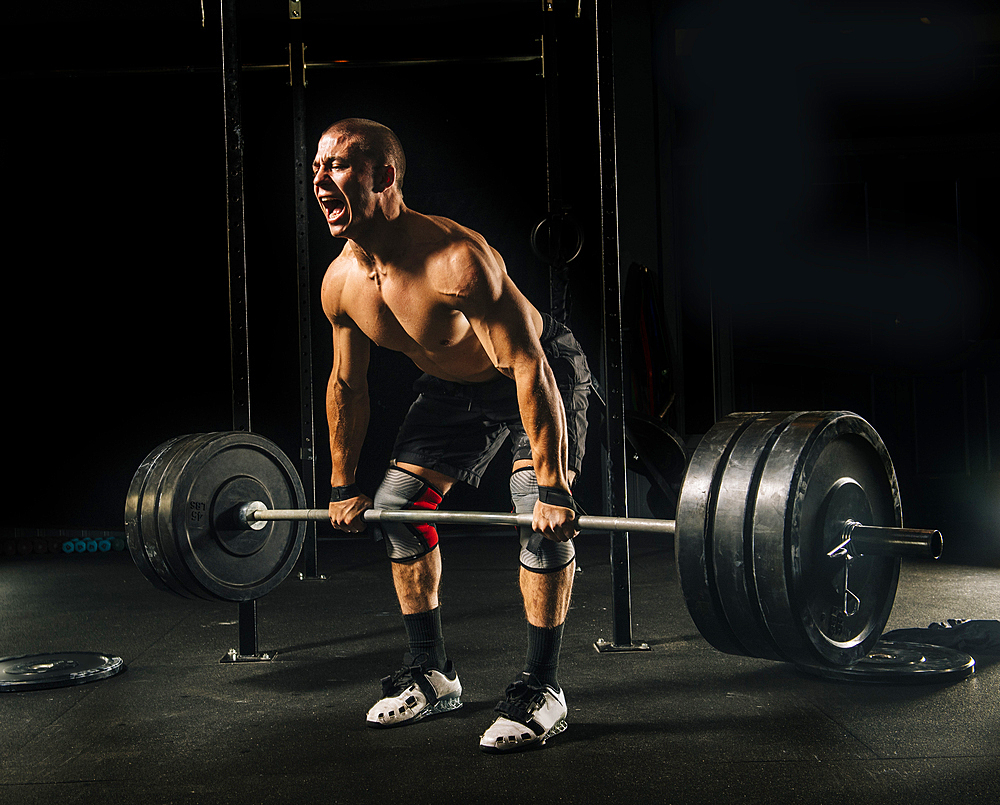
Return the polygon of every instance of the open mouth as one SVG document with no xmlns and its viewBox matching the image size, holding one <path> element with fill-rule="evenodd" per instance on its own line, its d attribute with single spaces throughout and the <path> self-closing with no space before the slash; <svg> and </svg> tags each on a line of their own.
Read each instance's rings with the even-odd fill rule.
<svg viewBox="0 0 1000 805">
<path fill-rule="evenodd" d="M 335 223 L 343 216 L 346 211 L 346 205 L 343 200 L 337 199 L 331 197 L 319 198 L 319 201 L 325 213 L 328 223 Z"/>
</svg>

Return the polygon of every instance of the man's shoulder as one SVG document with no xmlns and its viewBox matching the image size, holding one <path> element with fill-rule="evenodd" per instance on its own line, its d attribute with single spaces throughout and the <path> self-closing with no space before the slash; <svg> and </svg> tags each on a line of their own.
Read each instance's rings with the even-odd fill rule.
<svg viewBox="0 0 1000 805">
<path fill-rule="evenodd" d="M 342 287 L 345 280 L 357 269 L 358 259 L 349 245 L 345 244 L 339 254 L 331 260 L 324 275 L 323 284 L 324 292 Z"/>
<path fill-rule="evenodd" d="M 328 276 L 332 272 L 341 271 L 345 270 L 349 265 L 356 263 L 356 258 L 352 250 L 345 241 L 339 253 L 331 261 L 328 266 L 327 271 Z"/>
<path fill-rule="evenodd" d="M 451 219 L 441 216 L 423 215 L 421 238 L 428 246 L 441 252 L 458 253 L 469 250 L 480 251 L 489 247 L 484 237 L 478 232 Z"/>
<path fill-rule="evenodd" d="M 442 271 L 449 275 L 456 271 L 480 271 L 485 268 L 491 269 L 496 266 L 499 256 L 480 233 L 446 218 L 435 216 L 426 216 L 430 224 L 424 234 L 423 245 L 427 267 L 431 272 Z"/>
<path fill-rule="evenodd" d="M 345 247 L 330 263 L 324 275 L 321 291 L 321 298 L 324 309 L 328 316 L 343 313 L 342 302 L 344 287 L 348 277 L 358 263 L 351 249 Z"/>
</svg>

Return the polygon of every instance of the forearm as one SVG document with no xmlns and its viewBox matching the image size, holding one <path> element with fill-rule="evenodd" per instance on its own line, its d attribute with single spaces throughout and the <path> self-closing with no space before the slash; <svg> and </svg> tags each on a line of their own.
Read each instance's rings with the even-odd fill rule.
<svg viewBox="0 0 1000 805">
<path fill-rule="evenodd" d="M 335 377 L 331 377 L 327 392 L 327 409 L 332 463 L 331 486 L 344 486 L 355 482 L 355 475 L 362 447 L 364 443 L 370 416 L 370 406 L 367 386 L 356 389 L 347 386 Z"/>
<path fill-rule="evenodd" d="M 539 362 L 526 365 L 515 373 L 521 418 L 531 446 L 534 469 L 540 486 L 554 487 L 569 490 L 567 473 L 568 455 L 567 431 L 563 404 L 554 377 L 547 362 L 543 359 Z"/>
</svg>

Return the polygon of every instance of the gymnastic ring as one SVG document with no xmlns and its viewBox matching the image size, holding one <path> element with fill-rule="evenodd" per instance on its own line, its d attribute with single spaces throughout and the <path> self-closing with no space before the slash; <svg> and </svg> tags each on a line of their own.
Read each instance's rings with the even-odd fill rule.
<svg viewBox="0 0 1000 805">
<path fill-rule="evenodd" d="M 559 267 L 567 265 L 577 258 L 582 250 L 584 239 L 583 229 L 575 217 L 566 212 L 558 212 L 543 218 L 534 228 L 531 235 L 531 247 L 533 252 L 540 260 L 554 266 Z M 551 224 L 568 222 L 574 235 L 574 244 L 568 256 L 564 258 L 559 254 L 545 253 L 539 245 L 539 233 L 546 224 Z"/>
</svg>

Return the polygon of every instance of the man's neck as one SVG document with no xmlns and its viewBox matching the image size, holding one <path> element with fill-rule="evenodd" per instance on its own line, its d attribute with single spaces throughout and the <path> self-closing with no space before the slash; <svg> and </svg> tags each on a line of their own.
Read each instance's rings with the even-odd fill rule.
<svg viewBox="0 0 1000 805">
<path fill-rule="evenodd" d="M 348 237 L 350 244 L 360 264 L 371 273 L 377 271 L 383 274 L 407 249 L 409 242 L 408 210 L 402 207 L 393 218 L 380 217 L 371 221 L 364 231 Z"/>
</svg>

